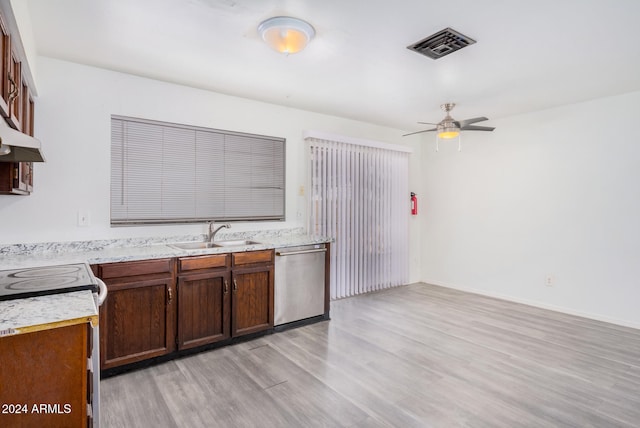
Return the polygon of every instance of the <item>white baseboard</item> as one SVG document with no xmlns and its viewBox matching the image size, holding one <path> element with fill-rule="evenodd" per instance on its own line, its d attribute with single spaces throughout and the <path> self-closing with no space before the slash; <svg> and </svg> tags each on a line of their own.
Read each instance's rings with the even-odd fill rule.
<svg viewBox="0 0 640 428">
<path fill-rule="evenodd" d="M 537 301 L 533 301 L 499 293 L 491 292 L 484 290 L 466 287 L 462 287 L 437 281 L 432 281 L 426 280 L 421 282 L 434 285 L 466 292 L 518 303 L 534 307 L 551 310 L 558 312 L 613 324 L 636 329 L 640 329 L 640 324 L 596 314 L 577 311 L 573 309 L 549 304 Z"/>
</svg>

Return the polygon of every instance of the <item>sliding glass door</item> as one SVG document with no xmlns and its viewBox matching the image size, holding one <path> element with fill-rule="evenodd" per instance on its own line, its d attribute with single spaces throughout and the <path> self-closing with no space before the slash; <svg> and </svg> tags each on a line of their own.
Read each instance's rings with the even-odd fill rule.
<svg viewBox="0 0 640 428">
<path fill-rule="evenodd" d="M 332 245 L 331 298 L 335 299 L 404 284 L 408 281 L 408 222 L 410 211 L 409 205 L 408 172 L 409 152 L 325 139 L 307 137 L 310 159 L 309 234 L 316 236 L 328 236 L 334 238 L 336 242 Z"/>
</svg>

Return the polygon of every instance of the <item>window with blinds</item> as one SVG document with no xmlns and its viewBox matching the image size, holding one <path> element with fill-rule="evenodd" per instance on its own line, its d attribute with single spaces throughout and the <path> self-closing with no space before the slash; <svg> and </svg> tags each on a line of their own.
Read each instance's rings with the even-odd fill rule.
<svg viewBox="0 0 640 428">
<path fill-rule="evenodd" d="M 117 116 L 111 117 L 111 225 L 200 222 L 213 219 L 222 221 L 285 220 L 285 139 L 279 138 Z"/>
</svg>

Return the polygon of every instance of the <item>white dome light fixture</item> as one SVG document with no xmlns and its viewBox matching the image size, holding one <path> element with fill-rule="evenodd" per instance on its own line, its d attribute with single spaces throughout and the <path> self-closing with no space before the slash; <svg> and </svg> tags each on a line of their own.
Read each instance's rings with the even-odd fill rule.
<svg viewBox="0 0 640 428">
<path fill-rule="evenodd" d="M 263 21 L 258 27 L 258 32 L 264 41 L 272 48 L 280 53 L 289 54 L 297 53 L 305 48 L 315 35 L 315 30 L 310 24 L 302 20 L 296 18 L 283 16 L 278 16 Z"/>
</svg>

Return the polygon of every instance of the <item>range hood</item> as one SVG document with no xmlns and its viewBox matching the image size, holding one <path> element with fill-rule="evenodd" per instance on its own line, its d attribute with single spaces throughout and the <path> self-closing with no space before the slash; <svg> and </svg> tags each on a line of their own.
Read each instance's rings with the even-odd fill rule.
<svg viewBox="0 0 640 428">
<path fill-rule="evenodd" d="M 0 117 L 0 162 L 44 162 L 45 160 L 41 150 L 41 144 L 39 140 L 30 136 L 13 129 L 8 125 L 4 119 Z"/>
</svg>

